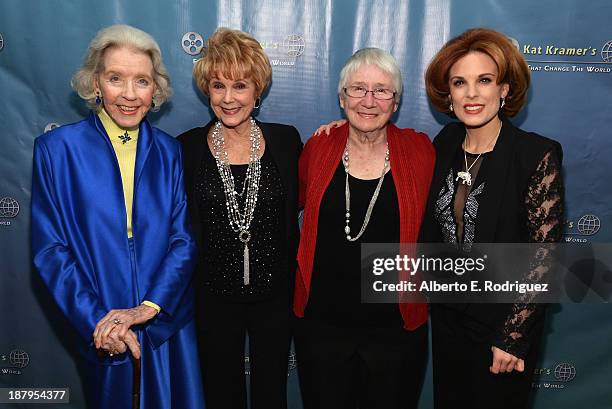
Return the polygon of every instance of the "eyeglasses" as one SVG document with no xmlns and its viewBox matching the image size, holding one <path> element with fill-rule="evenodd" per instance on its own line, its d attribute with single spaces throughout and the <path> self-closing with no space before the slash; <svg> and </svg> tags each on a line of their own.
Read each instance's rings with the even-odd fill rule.
<svg viewBox="0 0 612 409">
<path fill-rule="evenodd" d="M 375 99 L 382 100 L 389 100 L 393 98 L 397 93 L 389 89 L 383 88 L 377 88 L 373 90 L 369 90 L 362 86 L 350 86 L 343 88 L 343 90 L 347 96 L 354 98 L 364 98 L 368 93 L 372 93 L 372 95 Z"/>
</svg>

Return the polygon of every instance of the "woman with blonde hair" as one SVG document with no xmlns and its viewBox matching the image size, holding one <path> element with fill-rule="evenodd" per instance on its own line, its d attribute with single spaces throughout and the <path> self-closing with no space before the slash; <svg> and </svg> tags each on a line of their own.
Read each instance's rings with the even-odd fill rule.
<svg viewBox="0 0 612 409">
<path fill-rule="evenodd" d="M 297 165 L 302 143 L 297 130 L 291 126 L 256 121 L 252 116 L 262 103 L 262 95 L 271 81 L 272 70 L 267 57 L 258 41 L 247 33 L 222 27 L 210 37 L 201 59 L 194 66 L 194 79 L 198 87 L 209 99 L 209 105 L 215 116 L 206 126 L 193 129 L 179 136 L 185 151 L 185 178 L 190 214 L 200 253 L 194 281 L 197 302 L 196 315 L 202 372 L 208 409 L 247 408 L 247 396 L 245 384 L 245 340 L 248 333 L 249 351 L 251 408 L 286 409 L 286 388 L 290 340 L 291 298 L 298 236 L 297 185 Z"/>
</svg>

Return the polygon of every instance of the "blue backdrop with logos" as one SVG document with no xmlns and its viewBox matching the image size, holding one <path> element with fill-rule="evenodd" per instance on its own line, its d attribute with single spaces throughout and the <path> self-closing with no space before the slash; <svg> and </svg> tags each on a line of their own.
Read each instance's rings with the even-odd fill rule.
<svg viewBox="0 0 612 409">
<path fill-rule="evenodd" d="M 29 207 L 33 139 L 54 127 L 77 121 L 87 114 L 86 107 L 70 88 L 70 77 L 80 65 L 88 43 L 99 29 L 115 23 L 128 23 L 151 33 L 159 42 L 172 78 L 175 94 L 171 102 L 150 117 L 154 125 L 174 135 L 207 122 L 211 116 L 205 98 L 198 93 L 191 76 L 193 63 L 206 39 L 219 26 L 238 28 L 253 34 L 261 42 L 273 65 L 273 83 L 257 115 L 261 120 L 296 125 L 305 141 L 317 126 L 341 116 L 336 91 L 340 68 L 353 51 L 370 45 L 386 49 L 396 57 L 402 69 L 405 89 L 396 122 L 400 127 L 411 127 L 434 136 L 448 120 L 432 110 L 425 93 L 422 76 L 430 59 L 446 40 L 470 27 L 487 26 L 503 32 L 513 39 L 531 66 L 533 83 L 528 106 L 514 121 L 518 126 L 556 139 L 565 147 L 564 168 L 567 193 L 566 241 L 587 247 L 591 241 L 611 242 L 611 200 L 612 112 L 612 7 L 608 0 L 544 0 L 538 1 L 466 0 L 454 2 L 446 0 L 310 0 L 210 0 L 103 2 L 50 0 L 34 1 L 1 0 L 0 5 L 0 266 L 0 387 L 71 387 L 71 403 L 62 407 L 85 407 L 70 328 L 32 269 L 29 245 Z M 612 308 L 601 305 L 557 305 L 549 308 L 548 334 L 534 384 L 536 408 L 609 408 L 612 404 L 612 358 Z M 292 364 L 289 387 L 291 408 L 301 408 L 295 368 Z M 420 408 L 432 407 L 431 375 L 428 371 Z M 600 285 L 612 287 L 610 279 Z"/>
</svg>

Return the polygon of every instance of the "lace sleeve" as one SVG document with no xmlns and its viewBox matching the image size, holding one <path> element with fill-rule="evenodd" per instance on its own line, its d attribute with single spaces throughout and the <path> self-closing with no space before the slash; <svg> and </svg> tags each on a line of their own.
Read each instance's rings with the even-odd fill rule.
<svg viewBox="0 0 612 409">
<path fill-rule="evenodd" d="M 549 243 L 558 243 L 562 239 L 563 217 L 563 203 L 564 195 L 560 162 L 554 151 L 549 151 L 543 157 L 529 182 L 525 203 L 529 236 L 529 242 L 544 243 L 534 250 L 535 254 L 530 264 L 529 269 L 522 281 L 531 283 L 546 281 L 546 275 L 551 271 L 553 246 Z M 495 345 L 505 351 L 520 358 L 525 358 L 530 346 L 529 333 L 533 323 L 544 313 L 544 305 L 532 303 L 536 294 L 527 292 L 520 296 L 512 306 L 511 311 L 498 335 Z"/>
</svg>

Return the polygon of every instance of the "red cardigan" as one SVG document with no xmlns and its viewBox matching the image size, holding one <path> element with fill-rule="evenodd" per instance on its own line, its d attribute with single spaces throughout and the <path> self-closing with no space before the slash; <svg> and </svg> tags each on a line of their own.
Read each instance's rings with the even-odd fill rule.
<svg viewBox="0 0 612 409">
<path fill-rule="evenodd" d="M 297 258 L 298 264 L 294 298 L 294 313 L 299 317 L 303 317 L 309 296 L 316 245 L 320 203 L 341 159 L 348 137 L 349 125 L 345 124 L 341 127 L 332 129 L 331 135 L 312 136 L 305 146 L 299 161 L 299 201 L 304 210 L 303 224 Z M 387 128 L 387 137 L 389 146 L 391 170 L 396 187 L 399 207 L 400 227 L 400 243 L 416 243 L 424 213 L 435 160 L 435 151 L 427 135 L 423 133 L 418 133 L 411 129 L 400 129 L 390 123 Z M 428 313 L 427 304 L 416 304 L 400 303 L 399 306 L 406 330 L 414 330 L 427 321 Z"/>
</svg>

